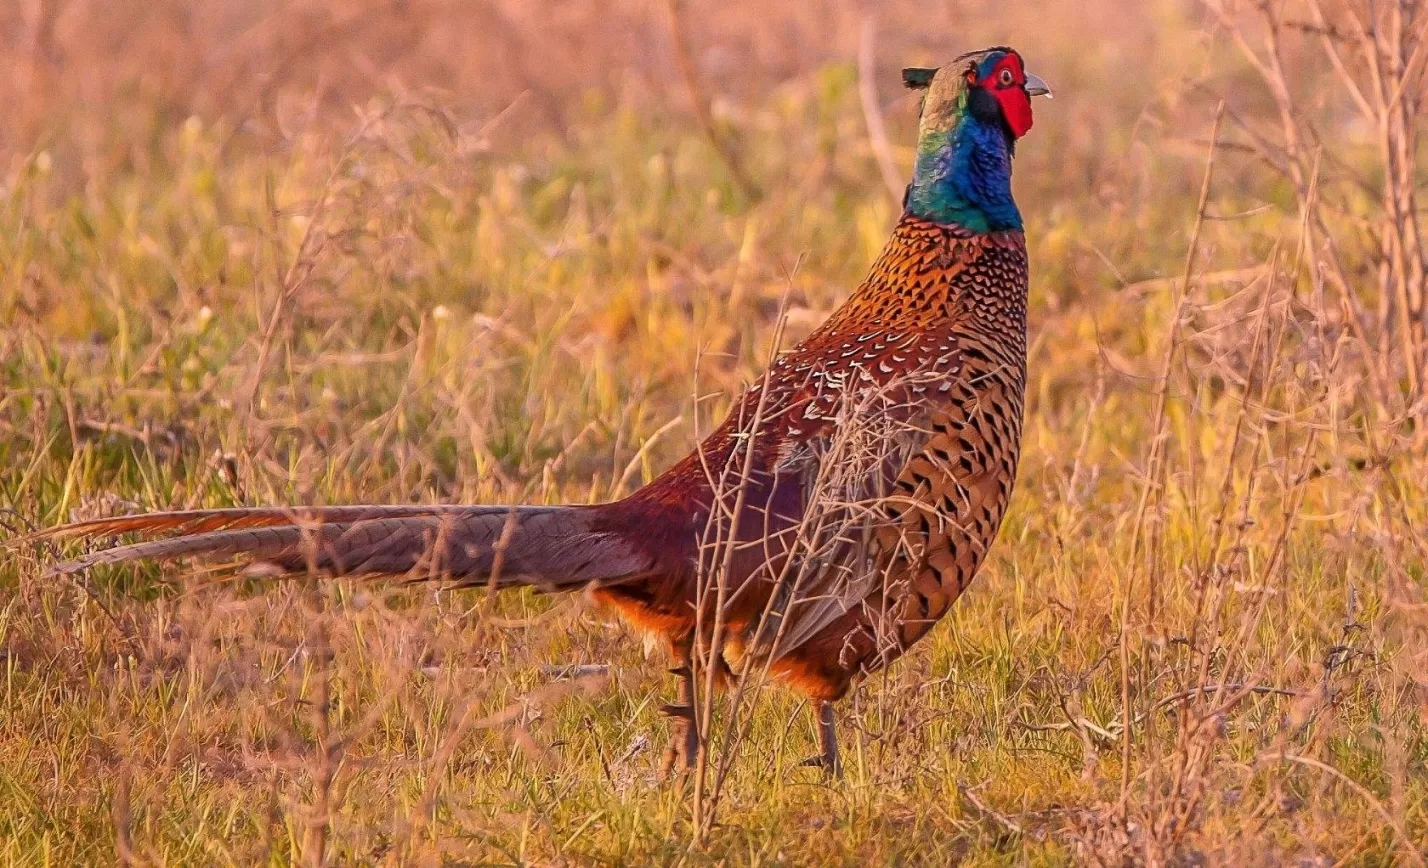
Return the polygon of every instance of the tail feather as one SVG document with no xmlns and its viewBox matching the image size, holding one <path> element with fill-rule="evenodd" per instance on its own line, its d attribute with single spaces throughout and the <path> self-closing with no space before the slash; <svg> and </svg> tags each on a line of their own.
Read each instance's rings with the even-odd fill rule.
<svg viewBox="0 0 1428 868">
<path fill-rule="evenodd" d="M 308 509 L 237 509 L 163 513 L 77 523 L 37 534 L 34 538 L 97 537 L 126 533 L 173 535 L 97 551 L 51 567 L 50 574 L 71 574 L 98 565 L 183 557 L 232 558 L 282 575 L 315 571 L 340 575 L 401 575 L 415 580 L 442 579 L 464 584 L 531 585 L 562 589 L 645 574 L 654 569 L 654 561 L 619 531 L 607 529 L 601 519 L 608 506 L 513 507 L 503 506 L 465 506 L 403 507 L 355 506 Z"/>
<path fill-rule="evenodd" d="M 187 535 L 236 528 L 364 521 L 376 519 L 449 514 L 470 510 L 469 506 L 435 505 L 353 505 L 318 507 L 275 507 L 208 509 L 161 512 L 93 519 L 50 528 L 22 538 L 19 542 L 74 537 L 103 537 L 135 532 L 150 534 L 167 531 Z"/>
</svg>

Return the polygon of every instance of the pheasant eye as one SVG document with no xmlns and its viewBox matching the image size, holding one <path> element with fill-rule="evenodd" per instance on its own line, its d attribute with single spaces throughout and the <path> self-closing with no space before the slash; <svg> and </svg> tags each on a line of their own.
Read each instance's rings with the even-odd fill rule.
<svg viewBox="0 0 1428 868">
<path fill-rule="evenodd" d="M 999 77 L 1000 84 L 1005 87 L 1012 85 L 1014 78 L 1013 72 L 1009 69 L 1005 68 L 1001 70 Z"/>
</svg>

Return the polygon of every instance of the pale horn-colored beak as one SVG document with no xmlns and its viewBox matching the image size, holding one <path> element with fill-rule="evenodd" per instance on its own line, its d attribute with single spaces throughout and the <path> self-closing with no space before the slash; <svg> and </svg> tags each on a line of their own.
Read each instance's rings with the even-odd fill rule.
<svg viewBox="0 0 1428 868">
<path fill-rule="evenodd" d="M 1052 91 L 1045 81 L 1039 77 L 1029 72 L 1025 73 L 1025 89 L 1027 94 L 1032 97 L 1039 96 L 1044 96 L 1049 99 L 1053 97 Z"/>
</svg>

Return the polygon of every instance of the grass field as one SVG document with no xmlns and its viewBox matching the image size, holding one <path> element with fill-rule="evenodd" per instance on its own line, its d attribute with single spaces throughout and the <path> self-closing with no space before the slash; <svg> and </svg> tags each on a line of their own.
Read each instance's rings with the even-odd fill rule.
<svg viewBox="0 0 1428 868">
<path fill-rule="evenodd" d="M 260 583 L 194 564 L 97 570 L 74 580 L 41 577 L 56 552 L 40 545 L 0 551 L 0 853 L 5 864 L 475 863 L 480 864 L 1423 864 L 1428 852 L 1428 406 L 1379 241 L 1393 224 L 1375 190 L 1393 174 L 1310 27 L 1285 31 L 1282 60 L 1300 114 L 1324 146 L 1286 145 L 1274 94 L 1242 49 L 1264 52 L 1261 20 L 1187 2 L 1057 4 L 927 3 L 815 3 L 784 11 L 745 1 L 677 6 L 675 41 L 666 3 L 378 3 L 353 15 L 344 3 L 255 0 L 212 5 L 37 0 L 0 15 L 7 125 L 0 138 L 0 525 L 16 534 L 76 518 L 146 509 L 301 502 L 590 502 L 624 495 L 684 453 L 766 363 L 783 308 L 786 344 L 814 327 L 862 277 L 898 214 L 893 187 L 909 168 L 916 102 L 898 91 L 896 70 L 1005 40 L 1057 89 L 1018 151 L 1016 183 L 1032 257 L 1030 378 L 1025 446 L 1014 504 L 989 562 L 943 626 L 838 710 L 849 774 L 836 785 L 797 763 L 816 746 L 807 707 L 779 689 L 764 693 L 708 834 L 696 840 L 686 789 L 657 783 L 668 665 L 611 616 L 581 600 L 314 581 Z"/>
</svg>

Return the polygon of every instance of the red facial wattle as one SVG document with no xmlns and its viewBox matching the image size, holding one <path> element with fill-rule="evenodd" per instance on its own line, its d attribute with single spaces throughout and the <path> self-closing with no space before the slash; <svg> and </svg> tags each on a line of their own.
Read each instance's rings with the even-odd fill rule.
<svg viewBox="0 0 1428 868">
<path fill-rule="evenodd" d="M 1033 124 L 1031 101 L 1025 86 L 1026 79 L 1020 58 L 1014 54 L 1007 54 L 983 79 L 980 85 L 998 99 L 1004 117 L 1014 137 L 1019 139 L 1028 132 Z"/>
</svg>

